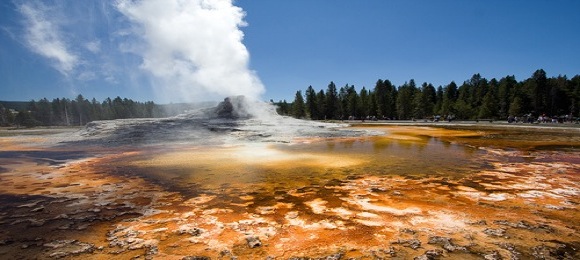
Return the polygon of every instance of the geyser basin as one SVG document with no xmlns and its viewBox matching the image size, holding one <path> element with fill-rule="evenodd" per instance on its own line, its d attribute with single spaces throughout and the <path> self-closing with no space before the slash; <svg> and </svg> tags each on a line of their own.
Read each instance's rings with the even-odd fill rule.
<svg viewBox="0 0 580 260">
<path fill-rule="evenodd" d="M 288 143 L 298 138 L 325 137 L 342 137 L 372 135 L 378 133 L 367 130 L 345 129 L 346 124 L 334 124 L 300 120 L 281 116 L 276 113 L 273 105 L 267 103 L 251 100 L 243 96 L 236 96 L 227 98 L 215 107 L 197 110 L 171 118 L 159 119 L 132 119 L 90 122 L 73 143 L 104 145 L 110 147 L 128 145 L 134 146 L 170 144 L 209 145 L 234 145 L 239 142 L 255 142 Z"/>
<path fill-rule="evenodd" d="M 52 166 L 33 157 L 42 153 L 22 152 L 22 156 L 14 157 L 20 150 L 18 144 L 28 144 L 27 138 L 1 138 L 0 143 L 10 143 L 11 158 L 0 158 L 1 172 L 0 256 L 11 258 L 38 258 L 67 257 L 131 259 L 137 257 L 168 259 L 181 259 L 187 256 L 248 259 L 285 259 L 301 257 L 346 259 L 350 257 L 365 259 L 396 257 L 406 259 L 422 256 L 440 256 L 452 259 L 475 259 L 504 257 L 570 259 L 578 258 L 578 206 L 580 193 L 578 135 L 545 143 L 534 142 L 533 134 L 521 135 L 509 130 L 500 136 L 509 136 L 509 143 L 492 131 L 453 130 L 425 127 L 367 127 L 343 130 L 339 127 L 278 117 L 271 121 L 258 118 L 235 120 L 224 118 L 184 116 L 165 120 L 185 134 L 189 128 L 204 132 L 199 138 L 171 137 L 163 132 L 170 128 L 153 121 L 122 121 L 109 130 L 97 129 L 89 138 L 100 142 L 75 141 L 54 148 L 38 147 L 43 151 L 76 151 L 88 148 L 86 158 Z M 130 143 L 130 132 L 143 132 L 143 137 L 159 139 Z M 380 131 L 382 135 L 363 135 Z M 188 127 L 186 122 L 200 124 Z"/>
</svg>

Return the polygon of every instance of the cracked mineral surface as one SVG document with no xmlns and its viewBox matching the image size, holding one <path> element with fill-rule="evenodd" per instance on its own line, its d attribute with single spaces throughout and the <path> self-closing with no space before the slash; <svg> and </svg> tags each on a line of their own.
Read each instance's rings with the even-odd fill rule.
<svg viewBox="0 0 580 260">
<path fill-rule="evenodd" d="M 352 259 L 579 259 L 580 133 L 577 128 L 548 132 L 504 128 L 482 129 L 478 127 L 366 125 L 352 126 L 305 121 L 275 116 L 266 120 L 247 113 L 228 114 L 228 109 L 220 111 L 207 110 L 173 118 L 93 122 L 83 129 L 48 129 L 32 133 L 0 130 L 0 259 Z"/>
</svg>

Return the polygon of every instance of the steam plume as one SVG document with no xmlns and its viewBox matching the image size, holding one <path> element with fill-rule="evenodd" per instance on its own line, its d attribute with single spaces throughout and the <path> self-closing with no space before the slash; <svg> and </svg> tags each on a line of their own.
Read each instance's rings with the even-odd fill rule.
<svg viewBox="0 0 580 260">
<path fill-rule="evenodd" d="M 251 98 L 259 98 L 263 92 L 264 88 L 256 73 L 248 68 L 249 54 L 242 42 L 244 34 L 239 28 L 246 25 L 243 19 L 245 14 L 242 9 L 233 5 L 231 0 L 152 0 L 144 1 L 120 0 L 117 5 L 118 10 L 128 18 L 134 26 L 133 32 L 141 37 L 143 45 L 140 55 L 144 58 L 140 67 L 152 74 L 157 82 L 157 91 L 166 95 L 171 100 L 197 100 L 200 95 L 218 97 L 237 95 L 245 95 Z"/>
</svg>

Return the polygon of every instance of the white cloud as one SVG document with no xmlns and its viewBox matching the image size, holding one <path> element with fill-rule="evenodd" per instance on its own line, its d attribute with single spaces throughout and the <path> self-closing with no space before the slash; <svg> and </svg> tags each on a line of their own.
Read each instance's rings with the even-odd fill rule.
<svg viewBox="0 0 580 260">
<path fill-rule="evenodd" d="M 96 79 L 97 77 L 96 73 L 91 71 L 84 71 L 80 73 L 79 74 L 77 77 L 78 80 L 84 81 L 88 81 Z"/>
<path fill-rule="evenodd" d="M 117 6 L 118 10 L 128 18 L 135 26 L 133 34 L 139 36 L 143 41 L 144 46 L 139 46 L 127 49 L 144 49 L 144 52 L 133 52 L 143 58 L 141 67 L 156 78 L 161 92 L 170 95 L 172 99 L 193 100 L 204 94 L 226 96 L 243 94 L 257 99 L 264 92 L 264 87 L 255 72 L 248 68 L 249 60 L 249 54 L 242 42 L 244 34 L 239 28 L 246 25 L 243 19 L 245 14 L 242 9 L 233 5 L 231 0 L 157 0 L 143 1 L 121 0 Z"/>
<path fill-rule="evenodd" d="M 96 41 L 91 41 L 85 44 L 86 49 L 95 54 L 100 52 L 101 48 L 101 44 L 99 40 L 94 40 Z"/>
<path fill-rule="evenodd" d="M 53 66 L 61 73 L 67 76 L 75 69 L 79 62 L 79 57 L 70 51 L 62 38 L 60 28 L 49 17 L 48 8 L 40 4 L 34 4 L 28 3 L 20 6 L 19 11 L 25 18 L 26 31 L 25 35 L 25 39 L 31 50 L 53 61 Z"/>
</svg>

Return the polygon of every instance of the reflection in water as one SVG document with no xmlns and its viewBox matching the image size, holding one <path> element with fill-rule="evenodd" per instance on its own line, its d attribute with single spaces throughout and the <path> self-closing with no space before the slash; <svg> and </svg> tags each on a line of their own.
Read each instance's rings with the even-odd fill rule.
<svg viewBox="0 0 580 260">
<path fill-rule="evenodd" d="M 460 178 L 475 171 L 488 167 L 488 162 L 479 160 L 484 151 L 471 147 L 455 144 L 450 144 L 433 137 L 422 137 L 410 140 L 391 139 L 387 137 L 376 137 L 323 140 L 306 144 L 279 145 L 263 144 L 248 144 L 232 147 L 179 148 L 152 152 L 142 152 L 131 158 L 122 158 L 121 164 L 130 163 L 140 174 L 162 180 L 164 183 L 184 189 L 190 184 L 194 183 L 205 192 L 214 192 L 224 185 L 235 186 L 244 191 L 249 185 L 254 189 L 274 190 L 279 189 L 296 189 L 304 186 L 321 185 L 330 180 L 336 179 L 340 180 L 364 176 L 401 176 L 407 178 L 436 177 Z"/>
<path fill-rule="evenodd" d="M 33 165 L 23 173 L 7 163 L 0 183 L 13 185 L 2 190 L 4 194 L 46 195 L 46 198 L 32 197 L 23 200 L 19 205 L 5 204 L 0 241 L 5 241 L 24 225 L 45 235 L 39 235 L 46 250 L 35 251 L 41 258 L 71 248 L 68 253 L 87 245 L 95 245 L 75 254 L 130 259 L 137 256 L 181 259 L 185 256 L 208 256 L 214 259 L 237 257 L 241 259 L 288 259 L 292 257 L 322 257 L 374 259 L 388 258 L 443 257 L 454 259 L 546 258 L 575 259 L 580 246 L 578 209 L 580 190 L 578 136 L 556 136 L 544 141 L 545 136 L 494 131 L 489 132 L 419 127 L 374 127 L 386 135 L 369 137 L 301 139 L 289 144 L 247 142 L 229 146 L 184 144 L 119 151 L 65 166 L 56 171 L 48 171 L 41 165 Z M 0 243 L 0 254 L 12 256 L 28 239 L 24 237 Z M 27 212 L 26 222 L 15 221 L 25 208 Z M 50 182 L 36 180 L 50 177 Z"/>
</svg>

